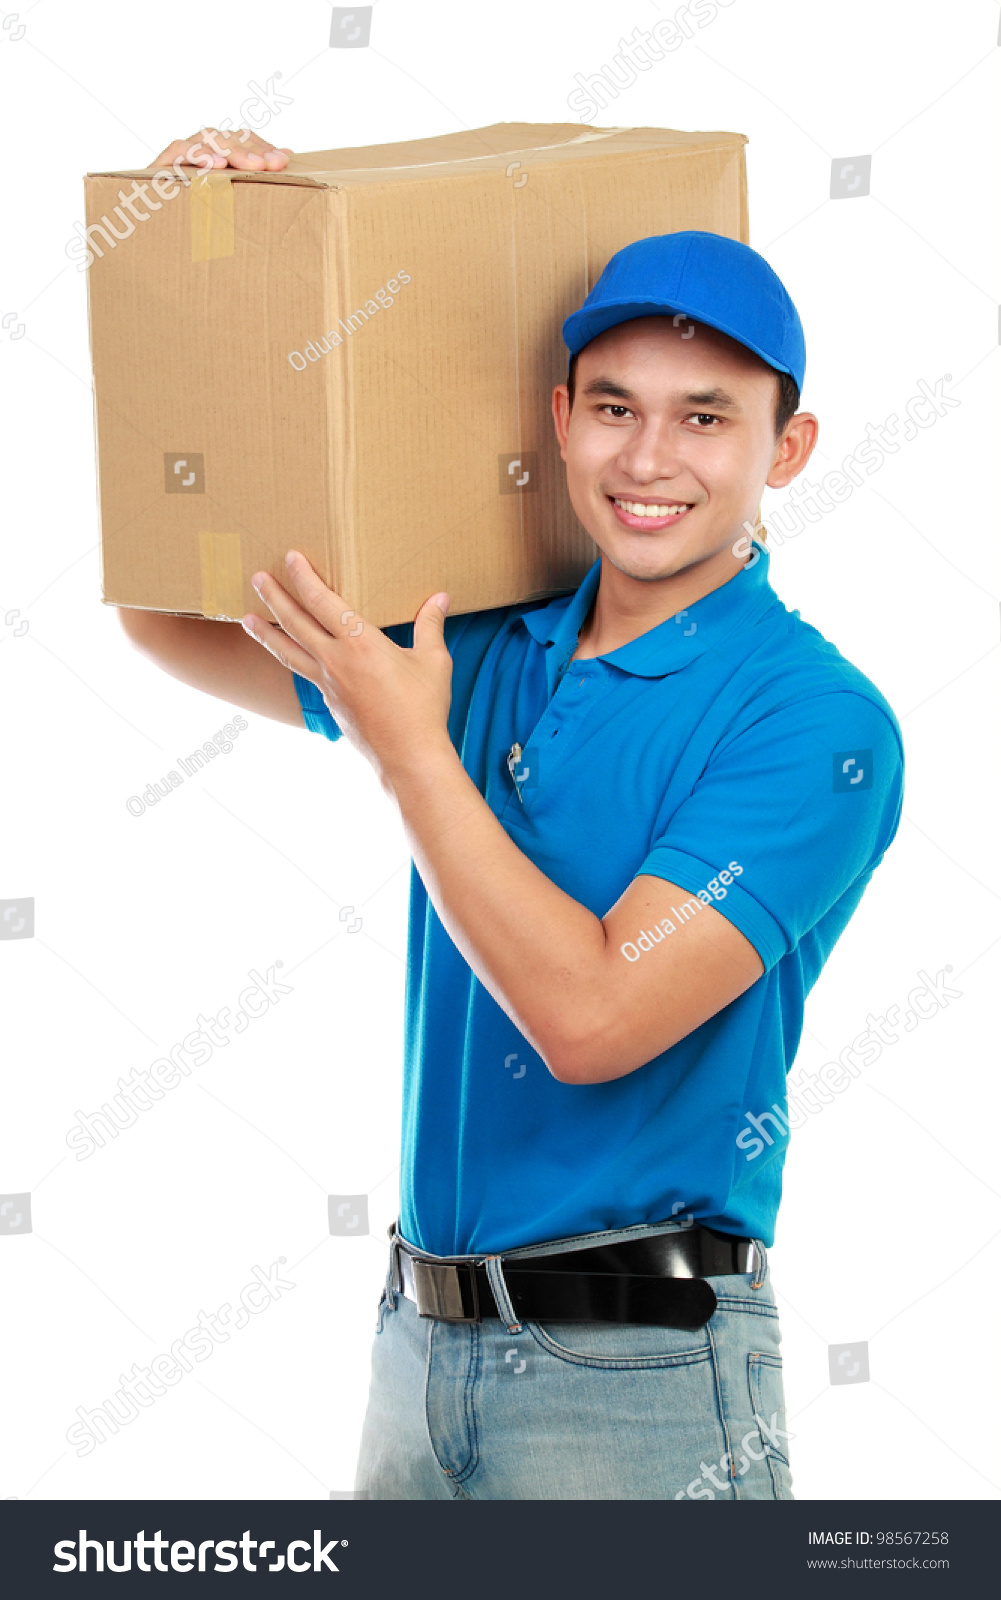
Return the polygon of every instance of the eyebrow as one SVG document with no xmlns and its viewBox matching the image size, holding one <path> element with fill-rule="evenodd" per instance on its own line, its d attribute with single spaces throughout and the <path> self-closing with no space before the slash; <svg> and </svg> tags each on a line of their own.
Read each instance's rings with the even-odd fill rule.
<svg viewBox="0 0 1001 1600">
<path fill-rule="evenodd" d="M 739 412 L 741 407 L 734 397 L 717 385 L 713 388 L 697 391 L 691 391 L 678 397 L 683 404 L 697 405 L 711 405 L 717 408 Z M 598 376 L 585 385 L 582 392 L 587 396 L 608 395 L 618 400 L 629 402 L 637 398 L 633 392 L 606 376 Z"/>
</svg>

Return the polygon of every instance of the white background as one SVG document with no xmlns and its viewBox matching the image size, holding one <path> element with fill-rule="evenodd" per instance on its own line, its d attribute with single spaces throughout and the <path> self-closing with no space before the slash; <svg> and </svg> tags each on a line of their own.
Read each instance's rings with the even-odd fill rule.
<svg viewBox="0 0 1001 1600">
<path fill-rule="evenodd" d="M 322 1497 L 351 1488 L 396 1182 L 408 858 L 397 818 L 356 752 L 254 716 L 231 753 L 137 819 L 124 803 L 223 725 L 234 709 L 171 681 L 128 648 L 114 608 L 101 605 L 84 276 L 63 252 L 83 208 L 83 171 L 146 165 L 169 140 L 228 116 L 274 72 L 294 102 L 263 134 L 300 150 L 414 138 L 507 120 L 568 121 L 575 73 L 596 73 L 627 35 L 679 7 L 575 0 L 376 5 L 369 49 L 330 50 L 327 4 L 74 4 L 37 0 L 5 23 L 0 43 L 5 223 L 0 309 L 17 314 L 2 334 L 5 544 L 0 635 L 6 750 L 1 897 L 35 896 L 36 938 L 3 944 L 4 1089 L 0 1192 L 31 1192 L 33 1231 L 0 1238 L 4 1342 L 2 1495 L 24 1498 Z M 943 378 L 961 404 L 901 448 L 851 499 L 773 554 L 774 587 L 876 682 L 900 716 L 909 765 L 899 834 L 810 998 L 800 1064 L 819 1066 L 946 963 L 962 997 L 906 1035 L 793 1137 L 772 1265 L 781 1309 L 795 1488 L 799 1498 L 991 1498 L 998 1492 L 996 1351 L 999 1203 L 994 996 L 1001 957 L 997 836 L 997 42 L 998 4 L 780 4 L 735 0 L 666 60 L 641 74 L 596 121 L 746 133 L 752 241 L 781 275 L 802 314 L 809 354 L 803 405 L 821 418 L 820 442 L 807 471 L 816 481 L 926 383 Z M 293 991 L 104 1149 L 79 1162 L 63 1142 L 77 1107 L 96 1109 L 135 1066 L 146 1066 L 274 963 Z M 65 1439 L 78 1406 L 97 1407 L 135 1362 L 143 1364 L 283 1255 L 295 1287 L 85 1459 Z M 371 1232 L 348 1240 L 328 1235 L 326 1195 L 367 1194 Z M 828 1345 L 868 1340 L 871 1381 L 831 1387 Z M 871 195 L 830 200 L 831 162 L 872 154 Z"/>
</svg>

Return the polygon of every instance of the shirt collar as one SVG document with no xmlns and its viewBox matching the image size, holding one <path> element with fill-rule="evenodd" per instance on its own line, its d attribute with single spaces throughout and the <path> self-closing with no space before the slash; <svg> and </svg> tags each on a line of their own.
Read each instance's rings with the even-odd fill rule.
<svg viewBox="0 0 1001 1600">
<path fill-rule="evenodd" d="M 717 646 L 739 628 L 746 627 L 778 600 L 768 581 L 769 551 L 753 540 L 754 556 L 737 575 L 687 608 L 624 645 L 596 658 L 636 676 L 657 677 L 682 669 L 705 652 Z M 521 620 L 535 640 L 553 651 L 546 663 L 552 666 L 551 678 L 557 677 L 575 650 L 580 632 L 598 589 L 602 559 L 599 555 L 569 600 L 565 594 L 538 608 L 520 612 Z"/>
</svg>

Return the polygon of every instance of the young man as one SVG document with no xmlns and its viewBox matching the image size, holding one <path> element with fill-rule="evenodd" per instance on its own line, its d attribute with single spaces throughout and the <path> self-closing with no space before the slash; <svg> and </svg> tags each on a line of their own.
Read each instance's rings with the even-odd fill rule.
<svg viewBox="0 0 1001 1600">
<path fill-rule="evenodd" d="M 784 488 L 803 470 L 817 439 L 817 418 L 797 410 L 805 359 L 800 318 L 778 278 L 754 250 L 718 236 L 690 231 L 636 242 L 614 257 L 564 331 L 572 366 L 552 405 L 572 506 L 602 553 L 573 595 L 448 618 L 446 595 L 431 596 L 411 624 L 375 629 L 290 551 L 288 587 L 255 574 L 263 610 L 237 630 L 123 611 L 126 630 L 165 670 L 248 708 L 349 740 L 364 752 L 400 809 L 413 853 L 400 1206 L 377 1323 L 356 1493 L 373 1498 L 791 1498 L 777 1315 L 767 1269 L 787 1138 L 785 1078 L 801 1036 L 804 1000 L 898 827 L 903 779 L 899 727 L 879 691 L 770 589 L 768 552 L 748 536 L 763 487 Z"/>
</svg>

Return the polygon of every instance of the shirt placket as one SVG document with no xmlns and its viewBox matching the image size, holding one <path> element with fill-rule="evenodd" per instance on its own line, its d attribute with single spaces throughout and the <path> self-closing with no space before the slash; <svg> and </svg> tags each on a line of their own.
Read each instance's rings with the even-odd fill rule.
<svg viewBox="0 0 1001 1600">
<path fill-rule="evenodd" d="M 543 788 L 555 772 L 571 758 L 576 740 L 599 703 L 610 690 L 610 675 L 599 659 L 591 658 L 581 662 L 563 661 L 556 667 L 556 682 L 550 701 L 538 722 L 527 738 L 513 746 L 509 769 L 512 779 L 512 791 L 506 810 L 530 805 L 534 790 Z"/>
</svg>

